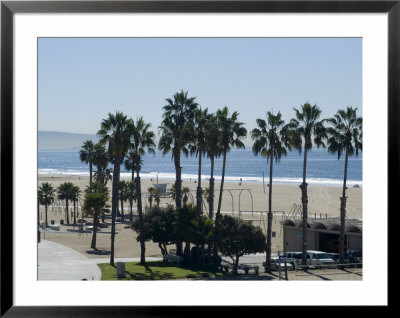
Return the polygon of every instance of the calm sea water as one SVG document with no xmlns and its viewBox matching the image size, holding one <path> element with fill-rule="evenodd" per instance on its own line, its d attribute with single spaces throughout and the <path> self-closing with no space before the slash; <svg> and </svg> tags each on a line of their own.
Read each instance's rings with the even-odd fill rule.
<svg viewBox="0 0 400 318">
<path fill-rule="evenodd" d="M 225 181 L 237 181 L 256 182 L 263 183 L 263 171 L 266 183 L 269 179 L 269 166 L 266 159 L 260 156 L 254 156 L 250 148 L 238 150 L 234 149 L 228 152 Z M 337 160 L 337 156 L 330 154 L 324 149 L 314 149 L 308 154 L 307 169 L 307 183 L 313 184 L 341 186 L 343 181 L 344 159 Z M 89 175 L 88 165 L 83 163 L 79 160 L 78 150 L 42 150 L 38 152 L 38 169 L 40 174 L 49 173 L 56 174 Z M 274 183 L 299 184 L 302 180 L 303 155 L 296 151 L 290 152 L 277 163 L 274 162 L 273 179 Z M 154 155 L 145 155 L 141 174 L 142 178 L 166 179 L 173 180 L 175 176 L 174 164 L 170 154 L 163 156 L 159 151 Z M 350 157 L 348 169 L 348 187 L 357 184 L 362 185 L 362 154 L 357 157 Z M 181 161 L 182 171 L 182 179 L 197 179 L 198 159 L 194 157 L 183 157 Z M 207 157 L 202 159 L 202 177 L 208 180 L 210 173 L 210 161 Z M 215 162 L 215 169 L 214 174 L 216 181 L 221 180 L 222 164 L 222 158 L 217 158 Z M 131 173 L 127 171 L 121 165 L 121 177 L 130 178 Z"/>
</svg>

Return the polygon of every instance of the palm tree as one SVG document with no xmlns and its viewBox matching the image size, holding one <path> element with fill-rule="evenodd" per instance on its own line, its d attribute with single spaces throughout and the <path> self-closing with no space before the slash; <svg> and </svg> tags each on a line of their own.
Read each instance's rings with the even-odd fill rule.
<svg viewBox="0 0 400 318">
<path fill-rule="evenodd" d="M 136 177 L 135 181 L 136 183 L 136 192 L 137 204 L 139 219 L 139 228 L 140 234 L 144 233 L 144 223 L 143 219 L 142 206 L 140 172 L 142 164 L 142 156 L 147 152 L 151 154 L 155 154 L 154 147 L 156 146 L 154 142 L 155 134 L 150 130 L 151 124 L 145 122 L 141 116 L 136 122 L 132 123 L 131 128 L 129 131 L 130 135 L 130 143 L 131 150 L 134 154 L 135 161 Z M 145 235 L 140 235 L 141 257 L 140 264 L 145 265 Z"/>
<path fill-rule="evenodd" d="M 43 195 L 41 190 L 39 188 L 37 191 L 37 223 L 39 228 L 40 224 L 40 206 L 42 198 L 42 194 Z"/>
<path fill-rule="evenodd" d="M 176 207 L 179 208 L 182 206 L 182 195 L 181 191 L 182 187 L 182 183 L 181 176 L 182 168 L 180 164 L 180 160 L 181 150 L 187 157 L 188 153 L 187 145 L 190 140 L 190 124 L 194 115 L 194 111 L 198 105 L 195 101 L 195 97 L 187 97 L 188 92 L 183 92 L 183 89 L 180 93 L 176 93 L 173 97 L 173 99 L 166 99 L 167 103 L 163 108 L 164 112 L 163 116 L 163 120 L 159 128 L 162 133 L 159 143 L 158 148 L 163 151 L 163 156 L 172 150 L 172 157 L 174 161 L 176 176 L 175 186 L 176 192 Z"/>
<path fill-rule="evenodd" d="M 206 148 L 205 150 L 207 155 L 210 159 L 211 165 L 210 172 L 210 176 L 207 200 L 209 205 L 209 218 L 213 218 L 214 210 L 214 164 L 215 158 L 218 158 L 221 154 L 221 146 L 219 142 L 219 137 L 220 133 L 217 121 L 216 116 L 211 114 L 207 125 L 207 129 L 205 134 L 206 144 Z"/>
<path fill-rule="evenodd" d="M 66 202 L 66 221 L 68 225 L 69 223 L 69 213 L 68 208 L 69 204 L 68 204 L 71 199 L 72 201 L 73 195 L 74 184 L 70 182 L 64 182 L 62 185 L 61 183 L 57 189 L 58 193 L 58 199 L 67 201 Z"/>
<path fill-rule="evenodd" d="M 107 203 L 109 199 L 108 188 L 103 184 L 97 181 L 87 187 L 85 191 L 84 203 L 82 209 L 82 211 L 88 215 L 93 217 L 93 233 L 92 237 L 91 248 L 96 249 L 96 244 L 97 230 L 99 223 L 99 215 L 108 212 L 109 207 Z"/>
<path fill-rule="evenodd" d="M 246 148 L 241 140 L 243 138 L 247 136 L 247 131 L 243 123 L 238 121 L 238 117 L 239 113 L 235 111 L 230 118 L 229 115 L 229 109 L 225 106 L 222 110 L 218 110 L 216 114 L 218 125 L 220 128 L 220 142 L 221 152 L 223 156 L 223 161 L 222 174 L 219 197 L 217 213 L 217 218 L 220 214 L 222 201 L 222 196 L 224 184 L 225 171 L 226 165 L 226 157 L 228 152 L 230 151 L 231 147 L 242 148 Z"/>
<path fill-rule="evenodd" d="M 71 190 L 71 200 L 73 201 L 74 213 L 73 212 L 74 220 L 74 225 L 76 225 L 76 204 L 79 199 L 80 195 L 81 192 L 79 187 L 77 186 L 73 186 L 73 188 Z"/>
<path fill-rule="evenodd" d="M 55 190 L 50 183 L 45 182 L 39 187 L 38 192 L 38 199 L 40 204 L 45 206 L 45 216 L 46 228 L 48 225 L 48 206 L 54 202 L 55 194 Z"/>
<path fill-rule="evenodd" d="M 194 234 L 192 240 L 196 247 L 200 247 L 200 258 L 203 264 L 205 261 L 205 257 L 204 250 L 205 244 L 208 244 L 208 251 L 212 250 L 211 249 L 211 245 L 210 243 L 212 240 L 214 224 L 213 220 L 206 216 L 202 215 L 197 217 L 192 221 L 194 226 Z M 198 251 L 198 248 L 195 249 Z"/>
<path fill-rule="evenodd" d="M 273 166 L 274 158 L 277 163 L 281 159 L 282 155 L 286 156 L 287 152 L 286 147 L 288 141 L 287 130 L 287 126 L 285 126 L 280 111 L 277 115 L 273 115 L 269 110 L 267 113 L 267 121 L 260 119 L 256 120 L 258 127 L 251 131 L 251 136 L 254 141 L 252 149 L 255 155 L 261 154 L 261 156 L 266 157 L 269 162 L 269 189 L 268 212 L 267 235 L 266 258 L 266 272 L 271 273 L 271 255 L 272 221 L 273 217 L 272 210 L 272 190 Z"/>
<path fill-rule="evenodd" d="M 137 202 L 136 201 L 135 183 L 134 181 L 131 181 L 127 182 L 127 198 L 129 202 L 130 208 L 130 221 L 133 221 L 133 201 Z"/>
<path fill-rule="evenodd" d="M 92 141 L 90 140 L 86 140 L 83 144 L 80 151 L 79 152 L 79 157 L 82 162 L 89 164 L 90 178 L 90 183 L 92 183 L 92 178 L 93 162 L 94 156 L 93 158 L 94 152 L 94 145 Z"/>
<path fill-rule="evenodd" d="M 95 173 L 96 181 L 100 182 L 104 184 L 106 183 L 106 171 L 109 161 L 109 159 L 108 154 L 106 148 L 103 144 L 100 143 L 96 143 L 93 148 L 93 164 L 96 166 L 97 170 Z"/>
<path fill-rule="evenodd" d="M 291 120 L 288 125 L 290 137 L 290 144 L 301 153 L 304 149 L 303 172 L 303 181 L 300 186 L 302 194 L 301 202 L 302 200 L 303 214 L 302 216 L 303 220 L 302 225 L 303 229 L 302 242 L 302 265 L 306 265 L 307 253 L 307 231 L 308 209 L 308 202 L 306 176 L 307 154 L 312 149 L 313 143 L 318 147 L 325 147 L 323 140 L 327 138 L 326 129 L 324 126 L 324 120 L 319 121 L 321 111 L 317 105 L 312 106 L 308 103 L 301 106 L 301 110 L 294 108 L 296 118 Z"/>
<path fill-rule="evenodd" d="M 198 157 L 198 177 L 196 195 L 196 210 L 197 216 L 200 216 L 202 209 L 202 197 L 201 176 L 201 172 L 202 158 L 206 151 L 206 136 L 207 126 L 210 119 L 210 115 L 207 108 L 203 110 L 200 108 L 195 110 L 194 114 L 193 131 L 193 142 L 190 146 L 190 152 L 191 154 L 195 153 Z"/>
<path fill-rule="evenodd" d="M 121 211 L 120 213 L 122 217 L 122 220 L 125 221 L 124 208 L 124 204 L 123 206 L 124 201 L 126 201 L 128 197 L 127 194 L 128 191 L 127 186 L 128 186 L 126 181 L 122 180 L 120 180 L 119 183 L 119 196 L 121 207 Z"/>
<path fill-rule="evenodd" d="M 348 157 L 354 155 L 358 156 L 359 150 L 362 150 L 362 117 L 357 117 L 357 108 L 347 107 L 347 110 L 340 110 L 335 114 L 333 118 L 326 120 L 334 126 L 327 128 L 328 136 L 329 134 L 328 143 L 328 151 L 331 153 L 337 153 L 339 160 L 344 151 L 345 159 L 344 174 L 342 196 L 340 199 L 340 216 L 341 222 L 339 242 L 339 262 L 344 263 L 344 250 L 345 246 L 344 241 L 344 236 L 346 212 L 346 185 L 348 166 Z"/>
<path fill-rule="evenodd" d="M 131 130 L 132 120 L 127 118 L 128 117 L 121 112 L 116 112 L 116 115 L 109 113 L 108 118 L 104 119 L 101 124 L 101 128 L 97 133 L 100 137 L 100 143 L 104 145 L 108 143 L 108 152 L 113 158 L 114 170 L 113 168 L 112 187 L 112 209 L 111 244 L 110 265 L 114 266 L 114 252 L 115 230 L 115 219 L 117 211 L 118 199 L 118 185 L 120 177 L 120 164 L 126 152 L 127 147 L 129 143 L 129 135 L 128 131 Z"/>
<path fill-rule="evenodd" d="M 190 192 L 190 188 L 186 186 L 185 186 L 183 187 L 182 188 L 182 193 L 183 197 L 182 201 L 183 199 L 183 204 L 186 205 L 188 200 L 188 195 Z M 197 212 L 197 207 L 196 210 Z"/>
<path fill-rule="evenodd" d="M 124 162 L 124 166 L 127 171 L 131 171 L 131 181 L 134 181 L 134 175 L 136 171 L 136 169 L 135 162 L 136 164 L 135 152 L 133 151 L 129 151 L 126 157 Z M 143 160 L 141 159 L 140 158 L 140 162 L 141 166 L 143 164 Z"/>
<path fill-rule="evenodd" d="M 149 192 L 149 196 L 148 201 L 149 201 L 150 209 L 152 208 L 153 194 L 155 189 L 153 188 L 155 187 L 150 187 L 146 190 Z"/>
<path fill-rule="evenodd" d="M 229 109 L 225 106 L 222 110 L 218 110 L 216 114 L 217 122 L 218 126 L 220 130 L 219 138 L 220 147 L 223 158 L 222 176 L 221 178 L 219 198 L 217 211 L 216 215 L 215 228 L 217 238 L 219 234 L 219 230 L 221 214 L 222 196 L 223 192 L 224 182 L 226 163 L 226 157 L 232 146 L 239 148 L 245 148 L 244 144 L 240 139 L 246 137 L 247 131 L 242 122 L 238 122 L 238 116 L 239 114 L 236 110 L 229 118 Z M 215 243 L 214 257 L 217 257 L 218 253 L 218 247 Z"/>
</svg>

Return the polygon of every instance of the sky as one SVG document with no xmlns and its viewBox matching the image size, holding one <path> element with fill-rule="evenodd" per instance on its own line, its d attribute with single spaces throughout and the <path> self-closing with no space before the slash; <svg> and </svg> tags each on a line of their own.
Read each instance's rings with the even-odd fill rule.
<svg viewBox="0 0 400 318">
<path fill-rule="evenodd" d="M 231 112 L 238 111 L 240 120 L 249 131 L 256 127 L 256 118 L 266 118 L 266 111 L 280 112 L 286 122 L 294 117 L 294 109 L 307 102 L 318 105 L 322 111 L 322 118 L 332 117 L 338 110 L 351 106 L 359 108 L 358 114 L 362 117 L 362 38 L 38 38 L 38 129 L 42 131 L 57 131 L 90 134 L 95 134 L 100 128 L 101 121 L 111 112 L 121 111 L 133 119 L 143 116 L 144 120 L 151 123 L 156 135 L 162 119 L 162 107 L 167 104 L 165 100 L 181 90 L 188 91 L 188 96 L 195 97 L 200 106 L 214 113 L 217 109 L 227 106 Z"/>
</svg>

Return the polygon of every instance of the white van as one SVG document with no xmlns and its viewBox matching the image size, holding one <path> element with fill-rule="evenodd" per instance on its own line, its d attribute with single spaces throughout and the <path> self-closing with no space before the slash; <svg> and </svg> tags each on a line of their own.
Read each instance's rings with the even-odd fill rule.
<svg viewBox="0 0 400 318">
<path fill-rule="evenodd" d="M 307 250 L 307 259 L 306 263 L 307 265 L 316 266 L 320 265 L 322 267 L 333 267 L 334 265 L 334 260 L 326 253 L 321 251 Z M 302 264 L 302 252 L 286 252 L 282 255 L 282 259 L 291 264 L 295 267 Z"/>
<path fill-rule="evenodd" d="M 320 251 L 308 250 L 307 253 L 310 256 L 311 264 L 312 265 L 316 266 L 315 265 L 323 267 L 334 267 L 334 261 L 330 256 L 328 253 Z"/>
</svg>

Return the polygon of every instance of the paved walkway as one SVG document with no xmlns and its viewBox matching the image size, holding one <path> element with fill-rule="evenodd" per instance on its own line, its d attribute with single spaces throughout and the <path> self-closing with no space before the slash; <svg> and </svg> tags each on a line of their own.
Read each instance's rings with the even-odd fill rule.
<svg viewBox="0 0 400 318">
<path fill-rule="evenodd" d="M 38 243 L 38 280 L 101 280 L 101 272 L 98 266 L 88 258 L 76 251 L 63 245 L 51 241 L 41 240 L 41 243 Z"/>
</svg>

